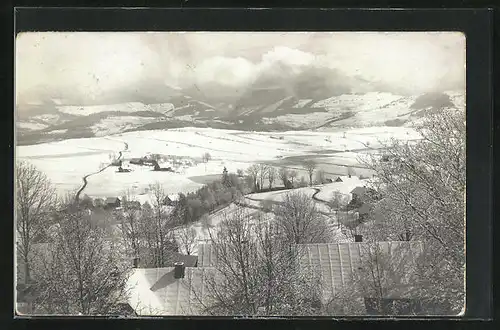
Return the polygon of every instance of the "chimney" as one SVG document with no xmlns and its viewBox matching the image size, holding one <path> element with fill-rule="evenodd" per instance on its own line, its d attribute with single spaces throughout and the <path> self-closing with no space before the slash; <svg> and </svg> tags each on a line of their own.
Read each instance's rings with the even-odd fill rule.
<svg viewBox="0 0 500 330">
<path fill-rule="evenodd" d="M 134 258 L 133 261 L 133 268 L 138 268 L 139 262 L 141 260 L 137 257 L 138 258 Z"/>
<path fill-rule="evenodd" d="M 362 242 L 363 236 L 361 235 L 354 235 L 355 241 L 356 242 Z"/>
<path fill-rule="evenodd" d="M 174 265 L 174 278 L 177 279 L 184 278 L 185 274 L 185 267 L 183 262 L 176 262 Z"/>
</svg>

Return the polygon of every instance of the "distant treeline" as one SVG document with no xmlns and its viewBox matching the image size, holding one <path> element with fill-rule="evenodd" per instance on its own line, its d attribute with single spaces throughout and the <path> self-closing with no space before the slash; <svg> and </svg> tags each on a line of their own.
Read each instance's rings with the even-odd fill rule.
<svg viewBox="0 0 500 330">
<path fill-rule="evenodd" d="M 221 180 L 217 180 L 202 187 L 195 192 L 186 194 L 179 194 L 179 199 L 176 204 L 173 213 L 174 218 L 181 224 L 186 224 L 197 221 L 204 215 L 215 211 L 229 204 L 238 198 L 250 191 L 243 180 L 233 173 L 229 173 L 225 170 L 222 176 Z"/>
</svg>

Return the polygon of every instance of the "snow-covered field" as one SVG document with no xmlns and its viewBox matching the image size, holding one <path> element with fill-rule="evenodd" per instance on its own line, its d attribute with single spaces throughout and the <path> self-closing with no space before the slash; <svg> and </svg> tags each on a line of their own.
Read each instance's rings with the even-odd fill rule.
<svg viewBox="0 0 500 330">
<path fill-rule="evenodd" d="M 122 150 L 124 162 L 132 171 L 128 173 L 117 173 L 117 167 L 111 167 L 98 174 L 88 177 L 89 184 L 84 192 L 90 196 L 120 196 L 127 190 L 139 195 L 145 192 L 145 188 L 156 182 L 161 183 L 168 194 L 193 191 L 203 184 L 199 179 L 205 176 L 210 177 L 221 174 L 224 167 L 230 172 L 248 168 L 252 164 L 260 162 L 300 169 L 303 159 L 315 159 L 319 162 L 318 170 L 330 163 L 336 166 L 356 166 L 359 154 L 380 146 L 379 141 L 393 137 L 406 140 L 418 137 L 411 129 L 402 127 L 376 127 L 372 128 L 354 129 L 343 132 L 318 132 L 304 131 L 282 132 L 251 132 L 202 128 L 189 128 L 132 132 L 102 137 L 69 140 L 17 147 L 16 152 L 17 159 L 30 161 L 47 175 L 61 192 L 80 188 L 84 175 L 98 171 L 103 164 L 109 163 L 111 153 L 116 156 Z M 189 158 L 193 159 L 192 164 L 184 165 L 173 169 L 178 173 L 164 172 L 154 172 L 151 167 L 128 166 L 127 162 L 130 158 L 143 157 L 149 153 Z M 212 160 L 205 164 L 201 162 L 201 155 L 206 152 L 210 153 Z M 345 175 L 345 169 L 337 175 Z M 190 176 L 199 178 L 191 180 Z M 299 175 L 306 174 L 299 171 Z"/>
<path fill-rule="evenodd" d="M 267 124 L 278 123 L 284 124 L 290 127 L 298 128 L 305 127 L 316 127 L 335 117 L 331 113 L 325 112 L 313 112 L 308 114 L 289 114 L 282 116 L 278 116 L 275 118 L 263 118 L 262 121 Z"/>
</svg>

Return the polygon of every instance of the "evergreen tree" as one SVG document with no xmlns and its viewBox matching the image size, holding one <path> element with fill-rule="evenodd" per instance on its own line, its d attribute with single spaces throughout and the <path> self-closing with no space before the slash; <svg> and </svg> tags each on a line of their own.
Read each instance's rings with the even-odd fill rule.
<svg viewBox="0 0 500 330">
<path fill-rule="evenodd" d="M 229 180 L 229 175 L 226 167 L 224 167 L 222 177 L 222 184 L 227 187 L 231 187 L 232 185 L 232 183 L 230 179 Z"/>
</svg>

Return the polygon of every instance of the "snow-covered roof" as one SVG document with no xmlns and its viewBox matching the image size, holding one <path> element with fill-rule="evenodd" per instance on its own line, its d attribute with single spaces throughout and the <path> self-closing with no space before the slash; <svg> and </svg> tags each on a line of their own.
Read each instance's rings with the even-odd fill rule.
<svg viewBox="0 0 500 330">
<path fill-rule="evenodd" d="M 404 266 L 414 262 L 416 257 L 422 253 L 423 249 L 422 243 L 414 241 L 409 242 L 403 241 L 396 241 L 392 242 L 360 242 L 312 244 L 301 244 L 302 250 L 301 264 L 314 270 L 320 272 L 323 283 L 323 292 L 326 297 L 330 296 L 341 290 L 344 285 L 349 285 L 355 270 L 362 266 L 363 261 L 378 247 L 382 253 L 386 253 L 389 257 L 389 266 L 396 268 Z M 402 293 L 396 290 L 397 285 L 394 285 L 395 291 L 387 293 L 387 298 L 391 297 L 395 298 Z M 415 284 L 406 279 L 400 279 L 402 283 L 409 286 Z M 403 268 L 400 274 L 406 273 Z"/>
<path fill-rule="evenodd" d="M 128 281 L 128 286 L 130 290 L 129 304 L 135 311 L 139 315 L 147 316 L 162 315 L 200 315 L 204 306 L 209 298 L 204 291 L 207 277 L 212 276 L 216 272 L 214 268 L 185 267 L 185 277 L 178 279 L 174 278 L 174 267 L 167 267 L 165 268 L 136 268 Z"/>
<path fill-rule="evenodd" d="M 211 276 L 217 276 L 217 270 L 213 267 L 215 259 L 210 244 L 200 244 L 198 252 L 198 267 L 185 267 L 185 277 L 181 279 L 174 279 L 174 267 L 156 268 L 135 268 L 128 282 L 131 293 L 129 303 L 138 315 L 200 315 L 209 298 L 206 294 L 206 277 Z M 415 260 L 423 250 L 422 242 L 401 242 L 381 242 L 373 243 L 367 242 L 351 243 L 301 244 L 301 265 L 320 273 L 323 284 L 323 293 L 326 300 L 345 285 L 349 285 L 354 271 L 361 267 L 363 260 L 373 253 L 375 246 L 390 256 L 389 265 L 396 267 L 404 267 Z M 404 273 L 396 286 L 387 293 L 387 298 L 397 298 L 404 294 L 404 288 L 414 286 L 410 278 L 406 278 Z"/>
</svg>

